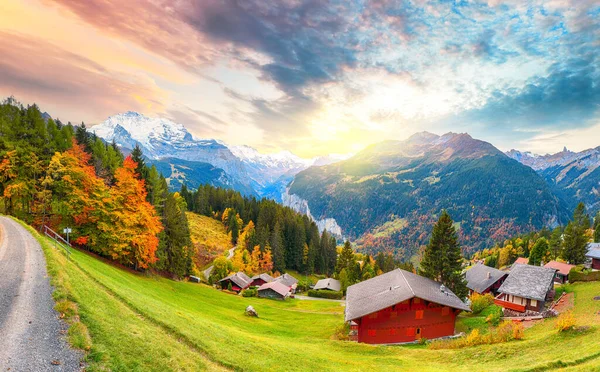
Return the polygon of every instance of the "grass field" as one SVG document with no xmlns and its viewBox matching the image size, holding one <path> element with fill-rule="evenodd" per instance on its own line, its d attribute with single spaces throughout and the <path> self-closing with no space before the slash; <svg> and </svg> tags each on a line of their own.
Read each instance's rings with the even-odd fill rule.
<svg viewBox="0 0 600 372">
<path fill-rule="evenodd" d="M 186 212 L 186 216 L 190 227 L 190 235 L 196 249 L 196 254 L 194 258 L 194 262 L 198 268 L 203 268 L 213 261 L 217 256 L 222 255 L 233 246 L 231 240 L 222 223 L 212 218 L 194 213 L 190 212 Z"/>
<path fill-rule="evenodd" d="M 524 340 L 502 344 L 477 346 L 458 350 L 429 350 L 424 346 L 375 346 L 332 340 L 335 329 L 343 323 L 343 306 L 334 302 L 290 300 L 284 302 L 223 294 L 208 286 L 139 275 L 117 268 L 81 252 L 73 252 L 71 261 L 40 237 L 52 272 L 59 271 L 73 301 L 77 303 L 81 321 L 88 327 L 92 340 L 88 370 L 110 370 L 121 371 L 226 369 L 255 371 L 274 370 L 320 371 L 398 369 L 432 371 L 447 370 L 459 371 L 554 370 L 561 366 L 570 371 L 600 370 L 600 302 L 591 298 L 600 295 L 600 284 L 584 283 L 570 286 L 574 293 L 578 326 L 588 326 L 586 331 L 558 334 L 553 327 L 553 320 L 548 320 L 526 331 Z M 243 316 L 246 305 L 253 305 L 261 316 L 257 319 Z"/>
</svg>

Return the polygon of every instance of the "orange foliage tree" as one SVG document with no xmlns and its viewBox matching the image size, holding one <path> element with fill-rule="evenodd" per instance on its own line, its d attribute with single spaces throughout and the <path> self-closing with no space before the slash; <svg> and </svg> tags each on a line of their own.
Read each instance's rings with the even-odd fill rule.
<svg viewBox="0 0 600 372">
<path fill-rule="evenodd" d="M 162 226 L 154 208 L 146 199 L 147 194 L 144 181 L 136 178 L 135 173 L 137 164 L 128 156 L 124 161 L 122 167 L 115 171 L 115 184 L 110 191 L 111 200 L 115 208 L 111 216 L 111 226 L 102 226 L 103 230 L 107 229 L 114 232 L 111 240 L 109 255 L 114 259 L 126 264 L 132 265 L 137 268 L 147 268 L 149 264 L 156 262 L 156 252 L 158 245 L 158 239 L 157 234 L 162 230 Z"/>
</svg>

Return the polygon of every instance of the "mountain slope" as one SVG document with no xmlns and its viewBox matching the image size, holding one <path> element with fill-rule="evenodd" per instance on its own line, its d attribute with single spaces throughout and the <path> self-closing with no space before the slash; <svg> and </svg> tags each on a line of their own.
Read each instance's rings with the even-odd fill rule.
<svg viewBox="0 0 600 372">
<path fill-rule="evenodd" d="M 128 112 L 112 116 L 102 123 L 91 128 L 94 133 L 108 142 L 114 141 L 125 151 L 133 149 L 138 143 L 148 158 L 153 159 L 165 169 L 175 166 L 180 179 L 193 180 L 233 188 L 245 194 L 272 198 L 279 201 L 286 185 L 292 180 L 294 175 L 315 163 L 328 164 L 343 158 L 339 156 L 323 157 L 312 159 L 303 159 L 287 151 L 274 154 L 262 154 L 249 146 L 231 146 L 215 139 L 197 139 L 181 125 L 164 118 L 151 118 L 135 112 Z M 224 171 L 224 175 L 218 172 L 210 172 L 200 163 L 209 164 Z M 184 164 L 174 164 L 174 159 L 192 163 Z M 195 183 L 187 186 L 197 187 Z"/>
<path fill-rule="evenodd" d="M 568 203 L 569 209 L 573 209 L 577 203 L 581 201 L 585 203 L 590 212 L 594 213 L 600 209 L 600 147 L 577 152 L 573 152 L 566 149 L 556 154 L 538 155 L 513 150 L 506 152 L 508 156 L 536 170 L 551 186 L 554 192 Z"/>
<path fill-rule="evenodd" d="M 317 219 L 334 218 L 344 234 L 355 239 L 367 250 L 392 249 L 408 258 L 414 255 L 420 245 L 427 243 L 430 228 L 441 209 L 447 209 L 460 227 L 461 242 L 466 250 L 471 251 L 482 248 L 517 232 L 562 222 L 567 214 L 564 206 L 552 193 L 548 185 L 531 169 L 508 157 L 489 143 L 473 139 L 469 135 L 450 133 L 440 136 L 424 132 L 415 135 L 405 141 L 388 141 L 371 146 L 348 160 L 328 166 L 312 167 L 297 174 L 289 189 L 290 194 L 306 200 L 311 212 Z"/>
</svg>

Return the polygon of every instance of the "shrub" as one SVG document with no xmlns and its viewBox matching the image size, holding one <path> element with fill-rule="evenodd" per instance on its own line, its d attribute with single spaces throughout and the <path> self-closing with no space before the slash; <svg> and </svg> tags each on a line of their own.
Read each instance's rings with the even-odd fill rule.
<svg viewBox="0 0 600 372">
<path fill-rule="evenodd" d="M 486 308 L 494 303 L 494 298 L 490 293 L 482 295 L 475 293 L 470 297 L 471 305 L 471 309 L 473 314 L 478 314 Z"/>
<path fill-rule="evenodd" d="M 258 292 L 256 288 L 248 288 L 242 292 L 242 296 L 245 297 L 256 297 Z"/>
<path fill-rule="evenodd" d="M 343 297 L 343 293 L 338 291 L 320 290 L 309 290 L 308 292 L 308 296 L 313 297 L 332 299 L 340 299 Z"/>
<path fill-rule="evenodd" d="M 343 323 L 343 324 L 337 327 L 336 326 L 335 332 L 332 336 L 331 338 L 335 340 L 346 341 L 350 339 L 349 335 L 350 329 L 349 324 L 347 323 Z"/>
<path fill-rule="evenodd" d="M 314 283 L 309 279 L 300 279 L 297 284 L 296 292 L 304 292 L 309 290 L 310 288 Z"/>
<path fill-rule="evenodd" d="M 478 329 L 474 329 L 465 337 L 449 340 L 438 340 L 434 341 L 429 344 L 429 349 L 455 349 L 479 345 L 486 344 L 493 344 L 523 339 L 524 335 L 524 329 L 523 324 L 505 321 L 487 334 L 482 335 Z"/>
<path fill-rule="evenodd" d="M 555 324 L 555 328 L 560 332 L 571 330 L 575 328 L 575 318 L 572 312 L 570 310 L 559 315 L 556 320 Z"/>
<path fill-rule="evenodd" d="M 575 267 L 570 271 L 569 276 L 569 281 L 572 283 L 579 281 L 585 282 L 594 281 L 600 281 L 600 271 L 593 271 L 584 267 L 585 266 L 580 265 Z"/>
<path fill-rule="evenodd" d="M 227 290 L 232 291 L 232 286 L 231 282 L 228 282 L 227 289 Z"/>
<path fill-rule="evenodd" d="M 497 326 L 500 322 L 501 318 L 503 314 L 501 308 L 497 308 L 497 309 L 489 314 L 486 318 L 486 322 L 494 326 Z"/>
</svg>

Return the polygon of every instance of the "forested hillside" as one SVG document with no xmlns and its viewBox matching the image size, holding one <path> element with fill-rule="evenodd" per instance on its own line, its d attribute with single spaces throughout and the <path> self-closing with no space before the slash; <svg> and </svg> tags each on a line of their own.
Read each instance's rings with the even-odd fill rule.
<svg viewBox="0 0 600 372">
<path fill-rule="evenodd" d="M 313 215 L 317 218 L 334 217 L 347 236 L 358 240 L 359 245 L 368 252 L 391 250 L 406 260 L 415 254 L 420 246 L 426 244 L 431 226 L 442 209 L 447 209 L 457 223 L 461 242 L 466 252 L 473 252 L 515 234 L 566 221 L 567 212 L 565 206 L 552 193 L 548 185 L 531 169 L 509 158 L 488 143 L 476 140 L 465 134 L 448 134 L 440 137 L 429 133 L 420 133 L 405 141 L 389 141 L 372 146 L 346 161 L 322 167 L 313 167 L 297 174 L 288 192 L 307 200 Z"/>
<path fill-rule="evenodd" d="M 336 264 L 336 240 L 326 232 L 320 234 L 316 225 L 305 216 L 272 201 L 243 197 L 239 192 L 205 185 L 191 192 L 184 184 L 180 193 L 169 191 L 167 180 L 155 165 L 148 166 L 141 150 L 138 146 L 125 158 L 115 143 L 109 144 L 87 131 L 84 123 L 76 126 L 53 119 L 34 105 L 25 107 L 11 98 L 0 104 L 0 211 L 20 218 L 37 227 L 47 225 L 56 230 L 68 227 L 73 228 L 72 241 L 75 245 L 135 269 L 151 269 L 180 278 L 196 270 L 194 263 L 202 263 L 201 254 L 192 242 L 189 223 L 186 216 L 187 210 L 209 217 L 223 226 L 232 244 L 238 244 L 240 254 L 239 265 L 230 269 L 251 272 L 256 270 L 284 272 L 287 268 L 307 273 L 332 274 Z"/>
</svg>

